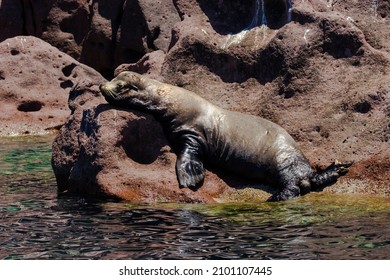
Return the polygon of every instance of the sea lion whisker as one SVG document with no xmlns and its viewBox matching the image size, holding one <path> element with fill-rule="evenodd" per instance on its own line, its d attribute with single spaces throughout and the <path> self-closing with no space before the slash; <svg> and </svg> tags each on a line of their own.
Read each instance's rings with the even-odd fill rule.
<svg viewBox="0 0 390 280">
<path fill-rule="evenodd" d="M 115 98 L 116 97 L 114 93 L 111 89 L 106 89 L 104 92 L 110 96 L 111 98 Z"/>
</svg>

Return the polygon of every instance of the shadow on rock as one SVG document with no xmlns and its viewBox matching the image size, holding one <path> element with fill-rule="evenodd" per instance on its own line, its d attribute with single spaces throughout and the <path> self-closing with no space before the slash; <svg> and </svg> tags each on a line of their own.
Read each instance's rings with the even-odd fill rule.
<svg viewBox="0 0 390 280">
<path fill-rule="evenodd" d="M 135 122 L 131 120 L 128 123 L 118 127 L 120 137 L 115 145 L 122 147 L 127 157 L 136 162 L 142 164 L 151 164 L 156 161 L 159 157 L 163 155 L 163 148 L 167 143 L 161 137 L 163 134 L 162 127 L 156 126 L 154 128 L 154 120 L 151 118 L 146 118 L 141 115 L 139 119 Z M 95 110 L 95 117 L 98 118 L 98 115 L 114 108 L 108 104 L 99 104 Z M 115 108 L 114 110 L 129 112 L 128 110 L 123 110 L 119 108 Z M 117 125 L 113 124 L 113 128 Z M 148 143 L 144 145 L 143 143 Z"/>
<path fill-rule="evenodd" d="M 272 29 L 278 29 L 290 21 L 289 11 L 290 1 L 284 0 L 254 0 L 241 2 L 239 1 L 227 0 L 223 1 L 219 0 L 199 0 L 199 6 L 208 18 L 214 30 L 220 34 L 223 35 L 240 33 L 241 31 L 248 30 L 257 26 L 266 25 Z"/>
</svg>

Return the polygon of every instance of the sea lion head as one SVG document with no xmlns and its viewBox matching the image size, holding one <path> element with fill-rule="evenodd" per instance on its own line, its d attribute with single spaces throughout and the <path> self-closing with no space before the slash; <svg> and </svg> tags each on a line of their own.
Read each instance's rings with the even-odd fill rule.
<svg viewBox="0 0 390 280">
<path fill-rule="evenodd" d="M 140 74 L 133 72 L 127 71 L 122 72 L 116 77 L 112 80 L 108 82 L 102 83 L 99 87 L 103 95 L 110 104 L 116 101 L 127 100 L 134 98 L 138 98 L 143 95 L 146 88 L 144 78 Z"/>
</svg>

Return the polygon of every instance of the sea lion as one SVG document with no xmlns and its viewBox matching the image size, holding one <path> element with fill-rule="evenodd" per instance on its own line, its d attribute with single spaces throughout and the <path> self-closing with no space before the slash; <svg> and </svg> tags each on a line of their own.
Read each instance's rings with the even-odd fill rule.
<svg viewBox="0 0 390 280">
<path fill-rule="evenodd" d="M 202 184 L 205 174 L 203 162 L 206 161 L 211 164 L 234 172 L 238 175 L 275 185 L 281 188 L 270 197 L 267 201 L 278 201 L 290 199 L 320 188 L 325 185 L 336 182 L 338 177 L 347 173 L 352 163 L 333 163 L 323 173 L 319 174 L 314 170 L 293 139 L 281 126 L 263 118 L 223 109 L 213 104 L 191 91 L 154 80 L 133 72 L 126 71 L 121 73 L 111 81 L 100 85 L 100 89 L 105 98 L 110 104 L 123 108 L 140 110 L 152 114 L 162 125 L 169 141 L 177 152 L 176 173 L 180 187 L 197 188 Z"/>
</svg>

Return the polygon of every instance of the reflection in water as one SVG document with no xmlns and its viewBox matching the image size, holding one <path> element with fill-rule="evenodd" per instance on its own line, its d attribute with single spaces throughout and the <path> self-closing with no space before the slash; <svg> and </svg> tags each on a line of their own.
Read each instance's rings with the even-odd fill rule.
<svg viewBox="0 0 390 280">
<path fill-rule="evenodd" d="M 0 259 L 390 259 L 390 238 L 389 234 L 390 204 L 389 199 L 340 195 L 331 195 L 324 193 L 312 194 L 297 200 L 280 203 L 197 205 L 160 204 L 156 205 L 135 205 L 127 203 L 102 202 L 78 197 L 57 198 L 55 182 L 50 169 L 50 160 L 49 143 L 35 140 L 31 143 L 11 143 L 0 148 L 0 168 L 3 172 L 0 188 Z M 10 160 L 15 163 L 18 159 L 24 164 L 27 170 L 12 170 Z M 34 149 L 35 153 L 24 152 Z"/>
</svg>

